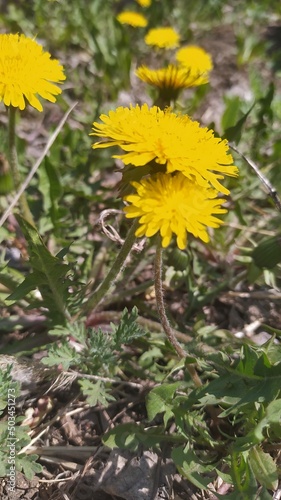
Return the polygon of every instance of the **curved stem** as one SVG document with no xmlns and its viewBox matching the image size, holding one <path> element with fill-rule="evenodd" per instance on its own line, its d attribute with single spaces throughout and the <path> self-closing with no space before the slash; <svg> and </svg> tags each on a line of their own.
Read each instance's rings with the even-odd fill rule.
<svg viewBox="0 0 281 500">
<path fill-rule="evenodd" d="M 174 331 L 171 327 L 168 319 L 166 313 L 163 294 L 162 281 L 162 249 L 160 241 L 156 247 L 155 264 L 155 292 L 157 307 L 163 329 L 168 339 L 173 346 L 175 350 L 180 358 L 186 358 L 188 354 L 182 347 L 177 340 L 175 336 Z M 196 371 L 194 364 L 187 364 L 187 368 L 194 383 L 198 387 L 202 386 L 202 383 Z"/>
<path fill-rule="evenodd" d="M 108 292 L 115 282 L 119 274 L 122 270 L 124 266 L 125 261 L 129 254 L 136 239 L 135 232 L 138 226 L 138 219 L 136 219 L 129 231 L 121 249 L 110 270 L 105 278 L 89 299 L 83 306 L 83 311 L 85 312 L 95 309 L 104 297 Z"/>
<path fill-rule="evenodd" d="M 15 130 L 16 120 L 16 110 L 13 106 L 9 106 L 8 136 L 9 162 L 14 183 L 15 189 L 17 190 L 20 188 L 21 182 L 20 174 L 18 166 L 18 161 L 16 145 L 16 134 Z M 28 205 L 25 193 L 23 193 L 19 199 L 19 203 L 22 216 L 33 226 L 35 226 L 33 218 Z"/>
</svg>

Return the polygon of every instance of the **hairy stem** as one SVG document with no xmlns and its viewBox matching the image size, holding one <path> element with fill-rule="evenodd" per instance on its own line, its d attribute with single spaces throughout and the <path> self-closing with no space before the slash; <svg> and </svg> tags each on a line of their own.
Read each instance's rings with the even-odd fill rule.
<svg viewBox="0 0 281 500">
<path fill-rule="evenodd" d="M 170 325 L 166 313 L 163 295 L 162 278 L 162 250 L 161 243 L 159 242 L 156 249 L 155 262 L 155 292 L 157 307 L 161 323 L 164 331 L 168 339 L 173 346 L 175 350 L 180 358 L 186 358 L 188 354 L 182 347 L 177 340 L 173 330 Z M 194 364 L 187 364 L 187 368 L 194 383 L 197 388 L 203 385 L 196 371 Z"/>
</svg>

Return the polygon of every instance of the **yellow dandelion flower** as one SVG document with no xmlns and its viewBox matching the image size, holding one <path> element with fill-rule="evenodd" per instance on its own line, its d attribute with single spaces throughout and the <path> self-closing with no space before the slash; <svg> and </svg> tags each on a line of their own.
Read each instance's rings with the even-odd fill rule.
<svg viewBox="0 0 281 500">
<path fill-rule="evenodd" d="M 145 8 L 150 6 L 151 4 L 151 0 L 136 0 L 137 2 L 140 6 Z"/>
<path fill-rule="evenodd" d="M 132 11 L 123 11 L 117 16 L 117 20 L 122 24 L 127 24 L 133 27 L 146 27 L 148 23 L 147 19 L 142 14 Z"/>
<path fill-rule="evenodd" d="M 118 145 L 127 153 L 123 155 L 115 155 L 114 158 L 121 158 L 125 165 L 144 166 L 153 160 L 160 165 L 165 165 L 167 174 L 180 170 L 188 179 L 198 182 L 202 187 L 208 187 L 210 183 L 216 190 L 226 194 L 230 192 L 219 182 L 225 175 L 232 176 L 238 176 L 238 169 L 233 164 L 227 141 L 214 137 L 213 131 L 206 128 L 202 128 L 198 122 L 192 120 L 186 115 L 177 115 L 168 108 L 164 111 L 155 106 L 149 108 L 147 104 L 128 108 L 120 107 L 106 115 L 101 115 L 100 118 L 103 123 L 94 122 L 92 135 L 108 139 L 106 141 L 94 143 L 93 148 L 103 148 Z"/>
<path fill-rule="evenodd" d="M 159 48 L 170 49 L 175 48 L 179 46 L 180 38 L 179 34 L 171 27 L 162 27 L 158 28 L 150 29 L 145 38 L 145 44 L 155 46 Z"/>
<path fill-rule="evenodd" d="M 176 235 L 177 244 L 180 249 L 185 249 L 187 242 L 187 233 L 190 233 L 204 242 L 209 242 L 207 227 L 216 228 L 224 223 L 214 215 L 226 213 L 226 209 L 221 207 L 225 200 L 217 198 L 217 191 L 210 188 L 206 189 L 191 181 L 179 172 L 174 175 L 159 173 L 151 177 L 142 179 L 141 182 L 131 182 L 137 192 L 124 197 L 124 200 L 131 204 L 123 208 L 127 218 L 139 218 L 139 226 L 135 234 L 138 237 L 151 237 L 160 232 L 163 247 L 167 247 L 171 243 L 172 234 Z"/>
<path fill-rule="evenodd" d="M 36 95 L 52 102 L 56 101 L 56 95 L 61 94 L 61 89 L 53 83 L 62 83 L 66 78 L 63 72 L 63 67 L 56 59 L 51 59 L 51 55 L 47 52 L 44 52 L 42 47 L 35 40 L 19 34 L 0 34 L 0 100 L 7 106 L 17 107 L 22 111 L 26 106 L 26 101 L 39 111 L 42 111 L 42 105 Z"/>
<path fill-rule="evenodd" d="M 164 89 L 171 92 L 185 88 L 201 85 L 203 83 L 207 83 L 198 75 L 196 76 L 188 69 L 171 64 L 166 67 L 154 70 L 155 69 L 151 69 L 144 65 L 138 68 L 135 73 L 141 80 L 149 84 L 159 88 Z"/>
<path fill-rule="evenodd" d="M 189 71 L 190 77 L 198 81 L 197 85 L 200 85 L 209 81 L 209 72 L 213 69 L 213 65 L 211 57 L 205 50 L 199 47 L 195 46 L 187 46 L 183 47 L 177 51 L 176 56 L 177 61 L 185 68 Z"/>
</svg>

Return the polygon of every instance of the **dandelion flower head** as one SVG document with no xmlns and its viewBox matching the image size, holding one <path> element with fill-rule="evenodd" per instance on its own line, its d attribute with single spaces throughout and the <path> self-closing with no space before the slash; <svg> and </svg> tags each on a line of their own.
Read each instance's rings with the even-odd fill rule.
<svg viewBox="0 0 281 500">
<path fill-rule="evenodd" d="M 203 83 L 207 83 L 209 79 L 208 77 L 209 73 L 213 68 L 212 57 L 205 50 L 199 47 L 195 46 L 186 46 L 178 50 L 176 54 L 176 58 L 180 65 L 188 70 L 191 78 L 197 79 L 201 83 L 197 83 L 198 86 Z"/>
<path fill-rule="evenodd" d="M 127 24 L 133 27 L 146 27 L 148 23 L 147 19 L 142 14 L 132 11 L 124 11 L 117 15 L 117 20 L 122 24 Z"/>
<path fill-rule="evenodd" d="M 180 38 L 179 34 L 171 27 L 161 27 L 159 28 L 155 28 L 150 30 L 145 37 L 145 43 L 148 45 L 157 46 L 155 47 L 166 49 L 170 49 L 175 48 L 179 46 Z"/>
<path fill-rule="evenodd" d="M 17 107 L 22 111 L 26 106 L 26 101 L 40 112 L 43 108 L 37 96 L 52 102 L 56 101 L 56 96 L 60 94 L 62 90 L 55 83 L 62 83 L 65 79 L 63 66 L 56 59 L 51 59 L 51 55 L 47 52 L 44 52 L 42 46 L 37 43 L 34 39 L 29 38 L 22 34 L 0 34 L 0 100 L 7 106 Z"/>
<path fill-rule="evenodd" d="M 153 86 L 169 91 L 178 90 L 191 87 L 200 85 L 205 82 L 201 76 L 197 74 L 196 75 L 189 69 L 171 64 L 166 67 L 158 69 L 151 69 L 144 65 L 138 68 L 135 73 L 141 80 Z"/>
<path fill-rule="evenodd" d="M 150 6 L 151 4 L 151 0 L 136 0 L 137 2 L 140 6 L 145 8 Z"/>
<path fill-rule="evenodd" d="M 135 234 L 138 237 L 151 237 L 159 232 L 162 238 L 162 246 L 166 247 L 170 244 L 173 233 L 176 237 L 177 244 L 180 249 L 186 248 L 188 232 L 206 243 L 209 239 L 207 228 L 218 228 L 223 222 L 215 216 L 228 212 L 221 206 L 225 200 L 217 198 L 217 191 L 210 188 L 206 189 L 187 179 L 182 173 L 178 172 L 174 175 L 159 173 L 151 177 L 142 179 L 141 182 L 131 182 L 137 192 L 123 198 L 129 203 L 124 209 L 127 218 L 139 218 L 139 226 Z"/>
<path fill-rule="evenodd" d="M 225 175 L 238 176 L 238 169 L 233 164 L 233 159 L 229 152 L 228 141 L 214 137 L 213 131 L 200 127 L 199 123 L 190 119 L 187 115 L 177 115 L 168 108 L 164 111 L 156 106 L 149 108 L 147 104 L 143 105 L 127 108 L 120 107 L 106 115 L 101 115 L 100 119 L 103 123 L 94 122 L 92 135 L 104 138 L 107 140 L 94 143 L 93 148 L 104 148 L 118 145 L 127 153 L 122 155 L 114 155 L 113 158 L 120 158 L 125 165 L 132 165 L 138 167 L 146 165 L 153 160 L 160 165 L 165 165 L 167 174 L 180 170 L 189 180 L 195 181 L 201 186 L 206 188 L 211 184 L 216 190 L 229 195 L 229 190 L 219 182 Z"/>
</svg>

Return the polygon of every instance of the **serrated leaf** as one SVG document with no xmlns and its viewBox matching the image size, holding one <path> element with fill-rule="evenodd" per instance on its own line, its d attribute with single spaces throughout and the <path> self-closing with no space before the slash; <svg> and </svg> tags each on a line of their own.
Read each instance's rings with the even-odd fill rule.
<svg viewBox="0 0 281 500">
<path fill-rule="evenodd" d="M 44 357 L 41 361 L 44 365 L 49 366 L 53 366 L 61 364 L 64 370 L 68 370 L 69 367 L 77 364 L 78 360 L 77 353 L 75 349 L 69 346 L 66 341 L 62 341 L 60 345 L 52 344 L 49 348 L 48 352 L 48 356 Z"/>
<path fill-rule="evenodd" d="M 105 407 L 107 406 L 109 401 L 113 401 L 114 397 L 109 394 L 107 394 L 105 389 L 100 380 L 94 383 L 86 379 L 79 380 L 79 386 L 80 384 L 83 394 L 87 397 L 87 401 L 90 406 L 96 406 L 98 402 Z"/>
<path fill-rule="evenodd" d="M 32 290 L 38 288 L 42 296 L 42 305 L 48 309 L 53 321 L 57 320 L 57 324 L 65 321 L 68 295 L 68 288 L 69 284 L 68 279 L 69 267 L 58 258 L 51 254 L 44 244 L 42 239 L 36 229 L 20 216 L 16 217 L 27 241 L 29 246 L 30 264 L 33 270 L 18 287 L 8 298 L 8 300 L 17 300 L 23 298 Z"/>
<path fill-rule="evenodd" d="M 174 415 L 171 411 L 171 403 L 173 398 L 176 391 L 179 387 L 181 383 L 179 382 L 168 384 L 163 384 L 157 387 L 150 391 L 147 397 L 146 403 L 148 418 L 151 422 L 155 417 L 158 413 L 168 412 L 169 418 Z"/>
<path fill-rule="evenodd" d="M 249 461 L 254 474 L 258 482 L 263 486 L 269 489 L 274 490 L 278 487 L 278 474 L 277 467 L 273 459 L 269 454 L 264 452 L 259 446 L 255 446 L 249 450 Z"/>
<path fill-rule="evenodd" d="M 43 469 L 43 467 L 38 463 L 35 461 L 39 458 L 38 457 L 37 455 L 25 455 L 21 456 L 17 456 L 16 462 L 16 466 L 17 470 L 22 470 L 27 480 L 32 480 L 32 479 L 36 473 L 41 473 Z"/>
<path fill-rule="evenodd" d="M 145 332 L 139 326 L 137 323 L 138 314 L 138 310 L 135 306 L 130 313 L 126 308 L 122 311 L 122 316 L 118 325 L 112 323 L 111 325 L 113 332 L 112 338 L 115 343 L 115 349 L 119 350 L 122 344 L 127 344 L 131 342 L 135 339 L 144 335 Z"/>
</svg>

